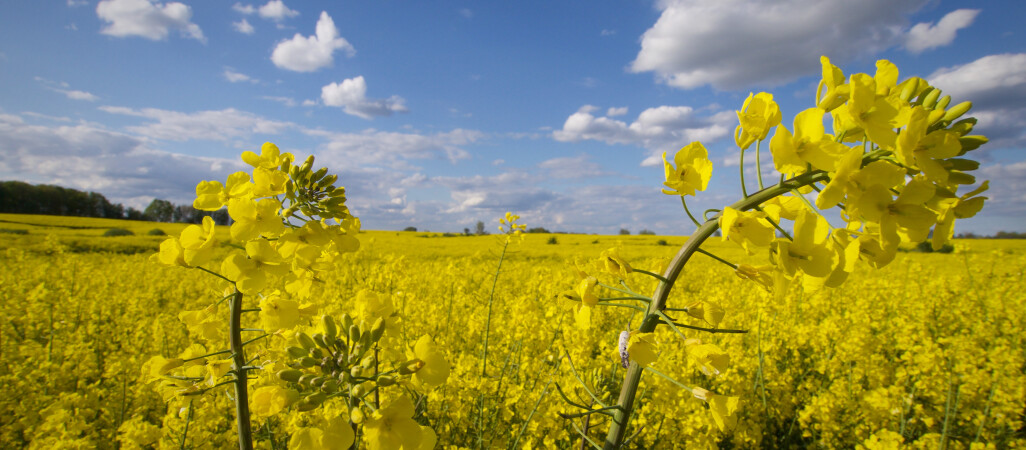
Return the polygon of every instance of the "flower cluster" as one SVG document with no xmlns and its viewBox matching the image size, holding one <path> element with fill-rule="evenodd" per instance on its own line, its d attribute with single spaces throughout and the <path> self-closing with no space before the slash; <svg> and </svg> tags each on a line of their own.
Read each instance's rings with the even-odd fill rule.
<svg viewBox="0 0 1026 450">
<path fill-rule="evenodd" d="M 370 448 L 389 448 L 395 438 L 415 447 L 422 434 L 434 436 L 430 431 L 413 435 L 380 424 L 393 410 L 381 407 L 381 391 L 400 382 L 422 393 L 442 383 L 448 376 L 448 364 L 427 335 L 421 338 L 408 358 L 403 355 L 404 344 L 399 338 L 383 339 L 387 329 L 397 327 L 398 318 L 388 298 L 365 290 L 358 293 L 352 306 L 358 322 L 349 314 L 343 314 L 341 332 L 331 315 L 321 315 L 321 330 L 311 337 L 305 330 L 324 303 L 324 277 L 342 263 L 341 255 L 359 250 L 360 221 L 346 207 L 345 188 L 336 186 L 337 175 L 327 175 L 327 167 L 313 171 L 313 155 L 297 166 L 291 153 L 281 153 L 275 144 L 265 143 L 260 154 L 244 152 L 241 159 L 253 167 L 252 173 L 235 172 L 225 182 L 203 181 L 196 188 L 195 208 L 211 212 L 225 207 L 233 221 L 230 230 L 232 250 L 217 263 L 220 247 L 213 222 L 209 217 L 161 243 L 156 259 L 165 264 L 200 269 L 228 283 L 220 300 L 200 310 L 182 312 L 179 317 L 195 337 L 215 349 L 228 343 L 228 349 L 211 351 L 197 342 L 175 357 L 155 356 L 146 364 L 150 379 L 166 399 L 204 393 L 222 386 L 233 385 L 238 406 L 239 442 L 251 441 L 249 409 L 258 417 L 274 416 L 289 408 L 297 412 L 312 411 L 324 406 L 324 415 L 298 422 L 291 432 L 294 445 L 349 447 L 360 424 L 363 437 Z M 260 328 L 242 328 L 242 312 L 259 312 Z M 256 358 L 246 359 L 245 346 L 269 338 Z M 392 406 L 411 402 L 403 393 L 393 398 Z M 227 321 L 219 317 L 219 306 L 228 302 Z M 256 379 L 257 388 L 248 399 L 249 378 Z M 400 408 L 407 422 L 413 422 L 413 413 Z M 263 332 L 258 336 L 242 339 L 242 332 Z M 243 307 L 244 298 L 251 298 L 252 309 Z M 274 377 L 260 369 L 273 369 Z M 245 373 L 259 372 L 255 378 Z"/>
</svg>

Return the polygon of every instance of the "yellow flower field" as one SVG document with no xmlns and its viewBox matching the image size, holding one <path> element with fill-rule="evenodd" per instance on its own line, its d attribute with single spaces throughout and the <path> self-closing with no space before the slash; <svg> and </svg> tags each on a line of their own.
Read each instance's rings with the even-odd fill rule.
<svg viewBox="0 0 1026 450">
<path fill-rule="evenodd" d="M 734 275 L 731 269 L 701 254 L 685 269 L 669 298 L 669 307 L 681 307 L 697 299 L 711 300 L 727 311 L 720 327 L 748 330 L 746 334 L 683 333 L 720 346 L 729 356 L 730 366 L 716 379 L 706 375 L 685 354 L 685 343 L 664 326 L 655 332 L 657 359 L 650 366 L 687 386 L 698 386 L 740 397 L 735 424 L 722 432 L 707 404 L 663 377 L 643 378 L 630 446 L 652 448 L 738 446 L 772 448 L 897 448 L 900 441 L 914 448 L 937 448 L 943 439 L 950 448 L 1011 448 L 1025 445 L 1023 413 L 1026 396 L 1026 283 L 1026 243 L 1019 241 L 955 240 L 953 254 L 899 252 L 894 262 L 878 271 L 860 265 L 842 287 L 805 295 L 798 288 L 777 297 Z M 495 271 L 504 243 L 501 236 L 449 237 L 427 233 L 368 231 L 358 235 L 362 245 L 325 277 L 322 310 L 300 319 L 317 329 L 320 315 L 353 310 L 358 292 L 365 289 L 390 297 L 402 323 L 395 338 L 412 353 L 419 337 L 429 334 L 452 368 L 446 383 L 428 392 L 416 405 L 419 424 L 433 427 L 440 448 L 563 448 L 580 445 L 579 428 L 600 443 L 610 420 L 596 414 L 588 421 L 560 417 L 580 412 L 560 396 L 585 405 L 593 403 L 581 380 L 602 400 L 617 397 L 623 372 L 614 336 L 629 326 L 609 308 L 597 310 L 587 331 L 575 326 L 574 305 L 557 297 L 576 282 L 568 261 L 598 258 L 604 250 L 620 245 L 620 256 L 636 268 L 659 272 L 685 237 L 556 235 L 530 234 L 506 251 L 498 278 Z M 29 216 L 0 215 L 0 229 L 25 231 L 0 233 L 3 325 L 0 346 L 0 448 L 229 448 L 237 446 L 232 400 L 223 392 L 165 400 L 150 385 L 143 365 L 155 355 L 173 358 L 194 344 L 178 313 L 206 308 L 224 287 L 213 278 L 150 260 L 163 237 L 144 234 L 155 227 L 177 236 L 183 225 Z M 291 409 L 269 417 L 253 416 L 254 442 L 258 448 L 282 448 L 309 418 Z M 706 249 L 734 262 L 751 261 L 739 246 L 714 239 Z M 492 313 L 487 376 L 482 378 L 482 344 L 493 278 L 496 284 Z M 632 272 L 627 282 L 637 292 L 652 292 L 654 279 Z M 251 345 L 250 354 L 271 348 L 285 337 L 274 336 Z M 103 230 L 115 226 L 136 231 L 136 236 L 101 237 Z M 679 322 L 703 325 L 682 313 Z M 215 232 L 228 240 L 227 226 Z"/>
</svg>

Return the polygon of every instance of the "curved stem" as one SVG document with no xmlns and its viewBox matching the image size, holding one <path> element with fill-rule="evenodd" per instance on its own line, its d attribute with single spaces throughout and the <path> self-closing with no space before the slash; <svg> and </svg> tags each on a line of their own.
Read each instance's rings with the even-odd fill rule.
<svg viewBox="0 0 1026 450">
<path fill-rule="evenodd" d="M 743 198 L 748 198 L 747 188 L 746 187 L 744 173 L 744 149 L 741 149 L 739 160 L 740 174 L 740 182 Z"/>
<path fill-rule="evenodd" d="M 663 310 L 672 287 L 685 265 L 701 246 L 720 227 L 717 220 L 708 220 L 697 229 L 682 247 L 666 269 L 664 276 L 668 281 L 659 284 L 655 290 L 651 303 L 638 332 L 652 332 L 660 322 L 659 312 Z M 643 368 L 632 360 L 625 376 L 617 404 L 622 408 L 614 411 L 613 418 L 604 445 L 604 449 L 612 449 L 620 447 L 625 438 Z M 782 181 L 778 184 L 759 191 L 731 205 L 736 210 L 747 211 L 768 200 L 797 188 L 825 179 L 828 173 L 817 170 Z"/>
<path fill-rule="evenodd" d="M 666 281 L 668 281 L 663 277 L 662 276 L 655 273 L 640 269 L 634 268 L 633 271 L 634 272 L 645 274 L 653 277 L 665 282 Z"/>
<path fill-rule="evenodd" d="M 490 320 L 491 320 L 495 289 L 506 251 L 510 242 L 507 238 L 503 247 L 493 280 L 493 283 L 489 298 L 486 320 L 486 325 L 483 345 L 482 368 L 481 377 L 487 377 L 487 364 L 488 348 L 490 328 Z"/>
<path fill-rule="evenodd" d="M 683 207 L 688 216 L 692 221 L 695 225 L 696 227 L 701 226 L 701 224 L 692 214 L 689 210 L 689 209 L 686 203 L 685 196 L 682 195 L 680 196 Z"/>
</svg>

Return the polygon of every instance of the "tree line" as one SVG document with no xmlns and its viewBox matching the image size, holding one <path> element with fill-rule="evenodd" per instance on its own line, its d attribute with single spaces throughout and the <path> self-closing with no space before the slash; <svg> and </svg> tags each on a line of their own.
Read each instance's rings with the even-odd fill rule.
<svg viewBox="0 0 1026 450">
<path fill-rule="evenodd" d="M 0 213 L 53 215 L 138 220 L 164 222 L 201 223 L 204 216 L 211 216 L 218 225 L 228 225 L 229 217 L 226 210 L 211 212 L 197 210 L 190 205 L 176 205 L 167 200 L 155 199 L 142 211 L 116 203 L 112 203 L 101 194 L 94 192 L 85 192 L 70 188 L 44 184 L 34 185 L 19 181 L 2 181 L 0 185 Z"/>
</svg>

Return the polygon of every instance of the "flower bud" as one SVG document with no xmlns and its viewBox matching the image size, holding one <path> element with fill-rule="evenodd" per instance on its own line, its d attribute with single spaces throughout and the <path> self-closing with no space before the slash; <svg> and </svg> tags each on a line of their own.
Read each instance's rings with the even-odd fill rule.
<svg viewBox="0 0 1026 450">
<path fill-rule="evenodd" d="M 327 167 L 322 167 L 316 171 L 311 175 L 310 180 L 311 183 L 315 183 L 321 180 L 327 173 Z"/>
<path fill-rule="evenodd" d="M 964 101 L 948 109 L 942 119 L 942 121 L 949 122 L 959 118 L 971 109 L 972 105 L 971 101 Z"/>
<path fill-rule="evenodd" d="M 321 405 L 327 398 L 327 394 L 321 392 L 317 392 L 308 396 L 300 401 L 297 405 L 297 411 L 309 411 L 314 409 Z"/>
<path fill-rule="evenodd" d="M 419 359 L 412 359 L 401 364 L 398 370 L 399 374 L 404 375 L 409 375 L 417 372 L 425 366 L 425 362 Z"/>
<path fill-rule="evenodd" d="M 347 331 L 348 331 L 353 324 L 353 320 L 351 316 L 347 313 L 343 313 L 341 320 L 342 330 Z"/>
<path fill-rule="evenodd" d="M 384 318 L 378 318 L 374 323 L 372 329 L 372 341 L 376 342 L 380 339 L 382 335 L 385 330 L 386 326 Z"/>
<path fill-rule="evenodd" d="M 354 324 L 349 327 L 349 337 L 351 342 L 358 342 L 361 336 L 360 335 L 360 330 L 358 326 Z"/>
<path fill-rule="evenodd" d="M 304 348 L 308 350 L 313 349 L 316 345 L 312 338 L 304 332 L 299 332 L 296 336 L 297 342 Z"/>
<path fill-rule="evenodd" d="M 303 371 L 292 369 L 280 370 L 276 375 L 279 379 L 283 381 L 292 382 L 298 382 L 303 375 Z"/>
<path fill-rule="evenodd" d="M 330 348 L 328 344 L 325 340 L 325 335 L 322 333 L 317 333 L 313 335 L 313 339 L 316 344 L 321 347 L 325 349 L 329 349 Z"/>
<path fill-rule="evenodd" d="M 984 136 L 980 135 L 967 135 L 969 136 L 964 136 L 959 139 L 962 149 L 959 156 L 963 155 L 966 152 L 974 150 L 978 148 L 982 145 L 988 142 L 988 138 Z"/>
<path fill-rule="evenodd" d="M 312 374 L 303 374 L 299 379 L 297 382 L 299 384 L 308 386 L 312 386 L 312 380 L 313 380 L 319 376 Z"/>
<path fill-rule="evenodd" d="M 308 356 L 308 352 L 306 348 L 300 347 L 291 346 L 287 348 L 287 352 L 291 357 L 296 358 L 300 358 L 306 356 Z"/>
<path fill-rule="evenodd" d="M 363 372 L 363 368 L 359 366 L 355 366 L 350 369 L 350 374 L 353 378 L 357 378 L 362 377 Z"/>
<path fill-rule="evenodd" d="M 376 359 L 374 355 L 370 355 L 368 356 L 362 360 L 360 366 L 366 369 L 370 369 L 375 365 Z"/>
<path fill-rule="evenodd" d="M 333 319 L 330 315 L 322 315 L 322 323 L 324 330 L 324 335 L 327 341 L 329 337 L 332 341 L 337 337 L 337 328 L 335 323 Z"/>
<path fill-rule="evenodd" d="M 368 389 L 366 383 L 361 383 L 353 388 L 352 391 L 352 395 L 355 397 L 361 397 L 367 393 Z"/>
<path fill-rule="evenodd" d="M 323 393 L 332 394 L 338 392 L 338 384 L 337 380 L 330 379 L 323 382 L 320 386 Z"/>
<path fill-rule="evenodd" d="M 355 407 L 350 410 L 350 419 L 354 424 L 358 424 L 362 423 L 365 419 L 365 415 L 360 407 Z"/>
<path fill-rule="evenodd" d="M 933 88 L 931 87 L 921 95 L 922 100 L 921 104 L 928 109 L 934 109 L 935 104 L 936 105 L 941 93 L 941 89 Z"/>
<path fill-rule="evenodd" d="M 378 386 L 383 387 L 394 385 L 396 381 L 393 377 L 389 376 L 381 376 L 377 378 L 376 382 Z"/>
<path fill-rule="evenodd" d="M 318 365 L 319 365 L 319 360 L 315 359 L 311 357 L 304 357 L 299 360 L 300 365 L 303 367 L 312 367 Z"/>
<path fill-rule="evenodd" d="M 323 351 L 319 348 L 315 348 L 310 351 L 310 356 L 315 359 L 321 359 L 325 356 L 324 355 Z M 316 342 L 316 337 L 315 340 Z"/>
</svg>

